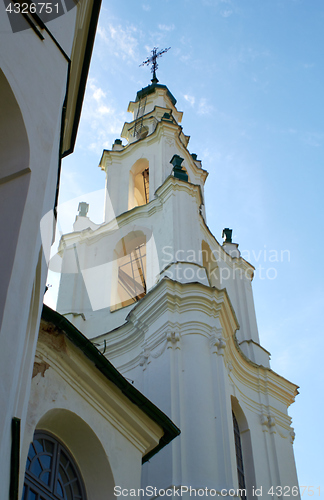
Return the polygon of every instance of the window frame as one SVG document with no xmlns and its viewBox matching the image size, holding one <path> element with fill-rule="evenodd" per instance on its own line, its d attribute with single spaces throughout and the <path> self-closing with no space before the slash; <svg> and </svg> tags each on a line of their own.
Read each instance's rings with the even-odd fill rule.
<svg viewBox="0 0 324 500">
<path fill-rule="evenodd" d="M 240 431 L 238 422 L 235 415 L 232 410 L 233 425 L 234 439 L 236 459 L 237 471 L 238 481 L 238 485 L 240 490 L 244 490 L 246 493 L 246 485 L 244 469 L 243 454 L 242 443 Z M 241 497 L 242 500 L 247 500 L 245 493 Z"/>
<path fill-rule="evenodd" d="M 65 491 L 64 485 L 71 484 L 71 482 L 78 481 L 80 495 L 73 492 L 72 487 L 70 491 L 73 497 L 69 496 L 73 500 L 87 500 L 86 490 L 83 479 L 75 459 L 66 446 L 54 435 L 46 431 L 35 431 L 33 440 L 30 446 L 26 462 L 22 500 L 65 500 L 68 498 Z M 71 467 L 75 479 L 63 484 L 63 490 L 64 497 L 56 492 L 58 481 L 61 485 L 60 476 L 60 464 L 65 470 Z M 43 470 L 41 474 L 49 472 L 49 484 L 47 484 L 29 470 L 36 458 Z M 37 452 L 35 442 L 41 440 L 45 440 L 51 443 L 53 447 L 51 453 L 44 447 L 46 453 L 42 450 Z M 38 457 L 44 454 L 51 457 L 51 463 L 48 469 L 43 469 L 43 464 Z M 64 468 L 61 457 L 63 452 L 67 459 L 67 464 Z M 35 453 L 31 460 L 30 456 L 32 448 Z M 30 492 L 36 494 L 32 498 L 29 494 Z"/>
</svg>

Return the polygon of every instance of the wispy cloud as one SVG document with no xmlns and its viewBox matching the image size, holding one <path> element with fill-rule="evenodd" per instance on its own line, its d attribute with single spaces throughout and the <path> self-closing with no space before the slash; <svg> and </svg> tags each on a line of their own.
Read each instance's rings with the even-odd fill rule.
<svg viewBox="0 0 324 500">
<path fill-rule="evenodd" d="M 239 50 L 231 50 L 227 57 L 227 62 L 229 69 L 240 70 L 242 65 L 246 65 L 254 63 L 258 60 L 269 60 L 271 57 L 271 52 L 267 48 L 261 47 L 246 46 L 242 46 Z"/>
<path fill-rule="evenodd" d="M 94 91 L 92 95 L 93 99 L 97 102 L 99 102 L 103 99 L 102 98 L 106 97 L 106 95 L 104 91 L 100 88 L 96 88 L 93 83 L 91 88 L 90 86 L 90 88 Z"/>
<path fill-rule="evenodd" d="M 322 132 L 302 130 L 298 130 L 291 127 L 287 129 L 283 129 L 279 130 L 278 132 L 285 135 L 295 136 L 299 141 L 311 147 L 321 147 L 324 142 L 324 135 Z M 273 132 L 277 132 L 277 131 L 277 130 L 267 125 L 267 129 Z"/>
<path fill-rule="evenodd" d="M 66 192 L 65 194 L 64 190 L 68 191 L 69 198 L 74 198 L 82 195 L 84 190 L 80 176 L 79 172 L 62 168 L 61 179 L 60 199 L 65 199 Z"/>
<path fill-rule="evenodd" d="M 195 104 L 195 97 L 187 94 L 188 95 L 184 95 L 185 100 L 192 106 Z"/>
<path fill-rule="evenodd" d="M 252 62 L 259 58 L 266 58 L 270 56 L 270 54 L 269 50 L 265 49 L 257 49 L 253 47 L 242 47 L 237 56 L 237 60 L 238 62 L 243 63 Z"/>
<path fill-rule="evenodd" d="M 313 132 L 306 132 L 301 134 L 301 140 L 306 144 L 312 147 L 318 147 L 322 146 L 324 138 L 324 134 L 323 133 Z"/>
<path fill-rule="evenodd" d="M 104 27 L 99 25 L 97 32 L 98 36 L 105 44 L 109 53 L 119 57 L 125 61 L 126 59 L 136 60 L 137 58 L 136 50 L 138 46 L 138 37 L 140 34 L 134 25 L 130 25 L 125 27 L 115 24 L 109 24 Z"/>
<path fill-rule="evenodd" d="M 222 17 L 226 18 L 230 16 L 238 11 L 238 9 L 233 0 L 202 0 L 202 4 L 207 7 L 214 8 Z"/>
<path fill-rule="evenodd" d="M 199 102 L 198 109 L 198 114 L 201 115 L 205 115 L 210 114 L 213 108 L 208 102 L 206 98 L 201 98 Z"/>
<path fill-rule="evenodd" d="M 232 15 L 233 14 L 233 10 L 223 10 L 225 11 L 221 11 L 221 16 L 225 18 L 226 18 Z"/>
<path fill-rule="evenodd" d="M 82 143 L 86 144 L 88 149 L 100 154 L 103 148 L 110 148 L 115 137 L 119 135 L 122 128 L 123 123 L 126 119 L 126 113 L 116 113 L 113 101 L 109 99 L 107 95 L 93 78 L 88 81 L 83 110 L 82 121 L 83 125 L 80 133 L 85 139 Z"/>
<path fill-rule="evenodd" d="M 171 31 L 175 29 L 175 25 L 173 24 L 169 25 L 159 24 L 158 27 L 161 31 Z"/>
<path fill-rule="evenodd" d="M 215 7 L 219 5 L 224 3 L 227 4 L 231 4 L 231 0 L 202 0 L 202 4 L 206 6 L 213 7 Z"/>
<path fill-rule="evenodd" d="M 148 12 L 149 11 L 151 10 L 151 6 L 147 4 L 143 4 L 142 7 L 143 10 Z"/>
<path fill-rule="evenodd" d="M 313 63 L 304 63 L 303 66 L 305 69 L 309 69 L 314 67 L 316 65 Z"/>
</svg>

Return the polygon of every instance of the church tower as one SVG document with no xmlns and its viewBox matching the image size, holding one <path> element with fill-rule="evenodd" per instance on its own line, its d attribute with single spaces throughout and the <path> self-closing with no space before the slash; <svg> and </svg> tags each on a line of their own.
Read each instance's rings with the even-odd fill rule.
<svg viewBox="0 0 324 500">
<path fill-rule="evenodd" d="M 158 490 L 182 488 L 182 496 L 189 496 L 188 488 L 212 496 L 251 498 L 258 496 L 272 498 L 284 494 L 299 497 L 293 450 L 294 433 L 287 409 L 298 393 L 296 386 L 270 369 L 269 354 L 260 344 L 252 293 L 253 266 L 243 259 L 229 229 L 223 231 L 223 245 L 217 241 L 208 228 L 205 211 L 204 184 L 208 175 L 195 155 L 188 151 L 189 137 L 184 134 L 181 125 L 182 113 L 176 109 L 176 100 L 167 87 L 153 78 L 152 84 L 139 91 L 127 109 L 133 114 L 132 121 L 124 125 L 121 135 L 128 143 L 124 146 L 118 138 L 111 149 L 103 152 L 99 165 L 106 175 L 105 221 L 98 226 L 87 218 L 88 203 L 80 203 L 73 232 L 62 237 L 59 253 L 62 258 L 62 273 L 57 309 L 100 348 L 102 352 L 135 387 L 166 413 L 181 430 L 181 435 L 143 466 L 143 487 L 150 486 Z"/>
</svg>

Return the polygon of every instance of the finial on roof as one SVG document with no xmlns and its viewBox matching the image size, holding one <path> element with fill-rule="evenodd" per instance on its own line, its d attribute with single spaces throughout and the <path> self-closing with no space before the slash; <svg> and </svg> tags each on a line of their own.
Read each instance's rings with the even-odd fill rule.
<svg viewBox="0 0 324 500">
<path fill-rule="evenodd" d="M 89 208 L 89 204 L 88 204 L 85 202 L 80 202 L 78 208 L 79 213 L 79 217 L 87 217 L 87 215 Z"/>
<path fill-rule="evenodd" d="M 156 76 L 156 70 L 158 69 L 157 58 L 162 56 L 162 54 L 167 52 L 171 47 L 167 48 L 164 49 L 157 52 L 158 48 L 154 47 L 152 51 L 152 56 L 146 59 L 140 66 L 149 65 L 152 63 L 151 72 L 153 73 L 152 84 L 157 84 L 159 81 Z"/>
<path fill-rule="evenodd" d="M 226 228 L 224 228 L 222 232 L 222 238 L 224 239 L 224 243 L 232 243 L 232 229 Z"/>
<path fill-rule="evenodd" d="M 173 166 L 173 171 L 174 177 L 175 177 L 183 181 L 188 182 L 188 176 L 186 170 L 182 168 L 182 165 L 181 165 L 184 160 L 183 158 L 176 154 L 175 154 L 170 161 L 170 162 Z"/>
</svg>

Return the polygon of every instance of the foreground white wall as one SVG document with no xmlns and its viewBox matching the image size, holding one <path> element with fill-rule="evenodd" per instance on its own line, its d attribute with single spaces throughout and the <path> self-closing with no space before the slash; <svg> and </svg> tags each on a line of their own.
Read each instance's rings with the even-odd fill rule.
<svg viewBox="0 0 324 500">
<path fill-rule="evenodd" d="M 164 430 L 152 420 L 117 387 L 112 381 L 107 379 L 76 345 L 71 342 L 60 329 L 46 321 L 42 320 L 33 369 L 30 397 L 27 413 L 26 426 L 22 444 L 22 466 L 20 472 L 20 497 L 24 481 L 25 466 L 29 448 L 36 430 L 49 432 L 62 442 L 71 453 L 79 468 L 85 487 L 88 499 L 99 500 L 112 497 L 115 486 L 122 485 L 127 488 L 140 488 L 141 480 L 141 465 L 143 456 L 157 446 Z"/>
<path fill-rule="evenodd" d="M 2 2 L 0 9 L 0 211 L 1 236 L 0 331 L 0 459 L 2 466 L 0 472 L 1 495 L 6 499 L 9 491 L 11 439 L 11 418 L 16 417 L 21 419 L 21 430 L 23 435 L 29 396 L 31 375 L 47 271 L 43 248 L 47 251 L 51 244 L 53 225 L 49 224 L 44 233 L 41 242 L 40 227 L 41 218 L 54 207 L 58 175 L 63 107 L 67 90 L 67 83 L 71 55 L 79 43 L 86 43 L 86 34 L 80 29 L 78 42 L 75 38 L 75 27 L 82 17 L 86 27 L 86 12 L 91 2 L 86 0 L 62 16 L 46 24 L 49 31 L 42 30 L 42 39 L 31 28 L 13 34 Z"/>
</svg>

